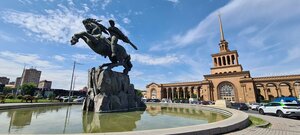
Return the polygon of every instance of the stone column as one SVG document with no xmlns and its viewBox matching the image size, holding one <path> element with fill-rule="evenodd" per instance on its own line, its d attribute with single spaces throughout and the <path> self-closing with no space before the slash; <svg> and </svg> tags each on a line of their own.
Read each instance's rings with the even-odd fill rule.
<svg viewBox="0 0 300 135">
<path fill-rule="evenodd" d="M 168 88 L 166 88 L 167 98 L 168 99 L 169 99 L 169 95 Z"/>
<path fill-rule="evenodd" d="M 242 86 L 243 92 L 243 97 L 244 101 L 242 102 L 247 102 L 246 99 L 245 93 L 246 91 L 246 85 L 244 84 L 240 85 Z"/>
<path fill-rule="evenodd" d="M 171 90 L 172 97 L 171 98 L 173 101 L 174 97 L 174 88 L 171 88 L 172 92 Z"/>
<path fill-rule="evenodd" d="M 183 88 L 183 96 L 185 100 L 186 98 L 186 93 L 185 95 L 186 90 L 187 89 Z"/>
<path fill-rule="evenodd" d="M 177 88 L 177 92 L 178 96 L 177 94 L 179 100 L 180 98 L 180 90 L 181 89 Z"/>
<path fill-rule="evenodd" d="M 231 60 L 230 54 L 229 56 L 228 59 L 229 57 L 229 62 L 230 64 L 228 65 L 232 65 Z"/>
<path fill-rule="evenodd" d="M 199 99 L 199 93 L 200 91 L 198 87 L 193 87 L 196 88 L 197 94 L 197 99 Z"/>
<path fill-rule="evenodd" d="M 290 87 L 289 90 L 292 96 L 294 96 L 293 89 L 293 87 Z"/>
<path fill-rule="evenodd" d="M 235 57 L 236 64 L 239 64 L 238 59 L 236 55 L 234 55 Z"/>
<path fill-rule="evenodd" d="M 298 96 L 296 97 L 300 98 L 299 94 L 300 96 L 300 91 L 299 87 L 300 89 L 299 83 L 296 83 L 294 89 L 295 87 L 295 91 L 296 95 L 294 96 Z"/>
<path fill-rule="evenodd" d="M 267 89 L 268 91 L 267 87 L 265 87 L 263 88 L 265 95 L 265 99 L 263 100 L 269 100 L 268 94 Z"/>
<path fill-rule="evenodd" d="M 192 99 L 192 87 L 189 87 L 188 91 L 189 90 L 190 99 L 191 97 Z"/>
<path fill-rule="evenodd" d="M 281 88 L 279 87 L 277 88 L 276 89 L 277 93 L 277 97 L 281 97 Z"/>
</svg>

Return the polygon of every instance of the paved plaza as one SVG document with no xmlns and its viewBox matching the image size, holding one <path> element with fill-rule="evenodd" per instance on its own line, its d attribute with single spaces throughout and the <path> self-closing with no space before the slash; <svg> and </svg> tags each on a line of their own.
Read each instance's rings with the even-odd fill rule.
<svg viewBox="0 0 300 135">
<path fill-rule="evenodd" d="M 251 127 L 246 128 L 246 129 L 235 132 L 229 133 L 228 135 L 268 135 L 300 135 L 300 121 L 298 120 L 291 119 L 285 118 L 281 118 L 274 116 L 263 115 L 257 114 L 249 114 L 251 115 L 265 120 L 271 123 L 272 124 L 271 127 L 267 128 Z"/>
</svg>

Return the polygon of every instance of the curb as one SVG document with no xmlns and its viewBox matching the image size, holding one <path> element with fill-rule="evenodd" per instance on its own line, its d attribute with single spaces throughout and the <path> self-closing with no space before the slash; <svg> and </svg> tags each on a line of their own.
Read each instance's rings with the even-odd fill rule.
<svg viewBox="0 0 300 135">
<path fill-rule="evenodd" d="M 266 128 L 271 125 L 271 123 L 266 121 L 265 119 L 266 123 L 259 125 L 255 126 L 255 127 L 262 128 Z"/>
<path fill-rule="evenodd" d="M 78 104 L 83 104 L 81 103 L 23 103 L 17 104 L 11 103 L 13 104 L 6 103 L 8 104 L 4 104 L 0 105 L 0 110 L 18 109 L 25 108 L 43 107 L 48 106 L 60 106 Z"/>
</svg>

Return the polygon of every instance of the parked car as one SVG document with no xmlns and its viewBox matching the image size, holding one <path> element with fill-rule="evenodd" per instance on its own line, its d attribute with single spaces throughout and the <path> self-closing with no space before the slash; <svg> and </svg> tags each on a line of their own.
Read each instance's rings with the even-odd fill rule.
<svg viewBox="0 0 300 135">
<path fill-rule="evenodd" d="M 206 105 L 212 105 L 216 103 L 213 101 L 199 101 L 199 104 Z"/>
<path fill-rule="evenodd" d="M 176 103 L 189 103 L 189 100 L 185 99 L 175 99 L 171 102 Z"/>
<path fill-rule="evenodd" d="M 208 101 L 200 101 L 200 104 L 205 105 L 210 105 L 210 102 Z"/>
<path fill-rule="evenodd" d="M 62 96 L 57 99 L 61 102 L 68 102 L 69 101 L 69 97 L 67 96 Z M 74 101 L 73 100 L 70 96 L 70 102 Z"/>
<path fill-rule="evenodd" d="M 161 99 L 161 102 L 159 103 L 172 103 L 172 100 L 170 99 L 165 98 Z"/>
<path fill-rule="evenodd" d="M 249 107 L 244 103 L 231 103 L 231 108 L 239 110 L 249 110 Z"/>
<path fill-rule="evenodd" d="M 258 105 L 256 110 L 258 111 L 259 107 L 264 106 L 265 105 L 269 103 L 259 103 L 259 106 Z"/>
<path fill-rule="evenodd" d="M 258 110 L 260 114 L 264 115 L 265 114 L 274 114 L 278 116 L 279 117 L 300 117 L 300 104 L 296 102 L 272 102 L 270 103 L 260 107 L 259 108 Z"/>
<path fill-rule="evenodd" d="M 190 104 L 200 104 L 200 101 L 190 101 Z"/>
<path fill-rule="evenodd" d="M 250 103 L 249 109 L 253 110 L 257 110 L 260 105 L 259 103 L 252 103 L 251 105 Z"/>
<path fill-rule="evenodd" d="M 147 102 L 162 102 L 158 99 L 147 99 L 146 103 Z"/>
<path fill-rule="evenodd" d="M 83 102 L 85 98 L 86 97 L 77 97 L 77 98 L 72 101 L 74 102 Z"/>
</svg>

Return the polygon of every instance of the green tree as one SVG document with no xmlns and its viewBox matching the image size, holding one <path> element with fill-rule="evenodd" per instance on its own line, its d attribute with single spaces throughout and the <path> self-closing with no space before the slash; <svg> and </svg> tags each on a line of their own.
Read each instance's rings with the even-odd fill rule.
<svg viewBox="0 0 300 135">
<path fill-rule="evenodd" d="M 36 85 L 32 83 L 25 83 L 27 84 L 23 84 L 21 87 L 22 92 L 26 95 L 30 95 L 33 96 L 36 89 Z"/>
<path fill-rule="evenodd" d="M 4 87 L 3 90 L 3 94 L 5 95 L 9 93 L 12 93 L 13 88 L 9 87 Z"/>
<path fill-rule="evenodd" d="M 142 90 L 136 89 L 135 88 L 137 96 L 142 97 L 143 97 Z"/>
</svg>

